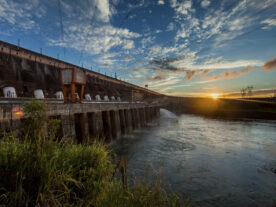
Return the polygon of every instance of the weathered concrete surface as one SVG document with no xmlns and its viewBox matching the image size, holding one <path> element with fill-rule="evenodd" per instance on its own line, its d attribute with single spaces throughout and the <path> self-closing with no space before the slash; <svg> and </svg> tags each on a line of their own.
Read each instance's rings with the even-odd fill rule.
<svg viewBox="0 0 276 207">
<path fill-rule="evenodd" d="M 63 136 L 66 138 L 70 138 L 68 139 L 72 140 L 76 137 L 75 128 L 74 119 L 74 115 L 72 114 L 70 115 L 61 115 L 62 128 Z"/>
<path fill-rule="evenodd" d="M 137 129 L 138 127 L 138 123 L 135 121 L 137 120 L 136 113 L 134 109 L 133 107 L 131 110 L 130 108 L 132 121 L 131 124 L 132 122 L 132 127 L 133 129 Z"/>
<path fill-rule="evenodd" d="M 121 127 L 120 118 L 119 111 L 111 110 L 113 111 L 110 111 L 111 124 L 112 130 L 112 135 L 113 139 L 119 139 L 121 136 Z"/>
<path fill-rule="evenodd" d="M 138 129 L 141 128 L 141 121 L 139 111 L 139 109 L 135 108 L 133 109 L 135 114 L 135 119 L 136 125 Z"/>
<path fill-rule="evenodd" d="M 121 133 L 123 134 L 127 134 L 128 132 L 126 123 L 126 119 L 124 110 L 119 110 L 120 123 L 121 127 Z"/>
<path fill-rule="evenodd" d="M 110 142 L 112 139 L 112 129 L 110 116 L 110 112 L 108 111 L 104 111 L 102 112 L 103 126 L 103 132 L 104 138 L 106 142 Z"/>
<path fill-rule="evenodd" d="M 90 141 L 94 141 L 92 140 L 96 138 L 98 139 L 103 137 L 103 127 L 102 112 L 98 111 L 100 112 L 91 112 L 87 114 L 88 116 L 89 135 L 89 137 Z"/>
<path fill-rule="evenodd" d="M 147 120 L 146 122 L 145 108 L 142 108 L 138 109 L 139 111 L 141 123 L 141 126 L 144 127 L 146 126 Z"/>
<path fill-rule="evenodd" d="M 127 133 L 128 133 L 132 132 L 133 128 L 132 125 L 133 127 L 132 122 L 131 109 L 126 109 L 124 110 L 125 114 L 126 124 Z"/>
</svg>

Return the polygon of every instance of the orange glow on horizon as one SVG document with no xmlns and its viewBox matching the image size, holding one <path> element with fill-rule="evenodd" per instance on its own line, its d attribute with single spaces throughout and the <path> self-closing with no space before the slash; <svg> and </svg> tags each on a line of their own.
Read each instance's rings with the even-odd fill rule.
<svg viewBox="0 0 276 207">
<path fill-rule="evenodd" d="M 219 94 L 215 93 L 209 95 L 214 99 L 218 99 L 219 98 Z"/>
</svg>

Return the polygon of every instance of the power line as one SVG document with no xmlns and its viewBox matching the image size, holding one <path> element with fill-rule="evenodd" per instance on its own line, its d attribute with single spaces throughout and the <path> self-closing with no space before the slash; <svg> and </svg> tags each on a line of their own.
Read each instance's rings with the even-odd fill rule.
<svg viewBox="0 0 276 207">
<path fill-rule="evenodd" d="M 133 6 L 128 12 L 127 14 L 123 19 L 121 23 L 118 28 L 120 29 L 125 23 L 133 12 L 133 10 L 135 7 L 139 2 L 139 0 L 136 0 L 136 1 Z"/>
<path fill-rule="evenodd" d="M 58 0 L 58 6 L 59 18 L 60 28 L 61 36 L 63 44 L 64 44 L 64 31 L 63 20 L 62 15 L 61 4 L 61 0 Z M 63 45 L 63 50 L 64 56 L 65 58 L 65 48 Z"/>
<path fill-rule="evenodd" d="M 95 5 L 93 11 L 93 15 L 90 22 L 87 33 L 84 44 L 82 48 L 79 60 L 79 64 L 78 62 L 79 65 L 83 57 L 83 53 L 86 47 L 86 43 L 87 43 L 90 32 L 90 28 L 91 29 L 94 22 L 96 12 L 97 8 L 97 3 L 95 0 Z"/>
<path fill-rule="evenodd" d="M 113 35 L 114 36 L 116 36 L 118 32 L 122 27 L 128 19 L 133 11 L 132 11 L 135 6 L 139 3 L 139 0 L 136 0 L 136 1 L 133 6 L 132 9 L 129 10 L 127 14 L 123 19 L 121 23 L 118 28 Z M 88 40 L 89 32 L 88 32 L 86 37 L 85 40 L 83 48 L 82 48 L 79 60 L 79 64 L 78 62 L 79 65 L 83 57 L 83 53 L 85 49 L 86 43 Z M 91 19 L 90 26 L 91 28 L 94 22 L 95 15 L 97 7 L 96 1 L 95 3 L 94 11 L 93 13 L 93 17 Z"/>
</svg>

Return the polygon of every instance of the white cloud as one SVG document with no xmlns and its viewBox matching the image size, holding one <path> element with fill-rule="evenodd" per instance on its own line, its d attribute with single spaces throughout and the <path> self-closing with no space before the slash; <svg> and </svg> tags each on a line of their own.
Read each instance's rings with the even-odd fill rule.
<svg viewBox="0 0 276 207">
<path fill-rule="evenodd" d="M 201 3 L 201 7 L 205 8 L 209 6 L 211 2 L 209 1 L 211 0 L 203 0 Z"/>
<path fill-rule="evenodd" d="M 148 84 L 150 88 L 155 89 L 161 88 L 165 86 L 168 86 L 173 85 L 179 82 L 179 80 L 180 82 L 179 77 L 171 76 L 169 78 L 168 76 L 165 80 L 155 81 L 148 81 L 144 83 L 147 84 Z"/>
<path fill-rule="evenodd" d="M 261 7 L 262 9 L 269 8 L 272 4 L 272 0 L 264 0 L 260 4 L 260 1 L 254 0 L 250 1 L 242 0 L 237 3 L 231 4 L 232 8 L 227 10 L 225 8 L 225 4 L 221 4 L 220 7 L 215 9 L 213 8 L 208 9 L 206 14 L 204 18 L 200 21 L 202 29 L 199 36 L 201 39 L 201 41 L 213 38 L 215 39 L 213 47 L 217 47 L 224 44 L 225 41 L 234 39 L 250 30 L 251 27 L 260 23 L 262 15 L 254 15 L 260 11 Z M 265 5 L 264 8 L 261 4 Z"/>
<path fill-rule="evenodd" d="M 126 42 L 123 46 L 124 49 L 130 49 L 134 48 L 134 41 L 130 40 L 126 40 Z"/>
<path fill-rule="evenodd" d="M 175 8 L 177 5 L 177 0 L 170 0 L 171 6 L 173 8 Z"/>
<path fill-rule="evenodd" d="M 10 1 L 4 0 L 0 0 L 0 24 L 3 23 L 7 23 L 12 26 L 10 32 L 21 31 L 28 31 L 32 29 L 36 29 L 34 31 L 38 32 L 39 28 L 39 24 L 34 20 L 36 16 L 36 18 L 41 18 L 45 15 L 46 11 L 44 6 L 40 4 L 40 2 L 36 0 L 29 0 L 22 2 L 17 2 L 9 0 Z"/>
<path fill-rule="evenodd" d="M 128 56 L 123 59 L 125 62 L 129 62 L 133 60 L 135 58 Z"/>
<path fill-rule="evenodd" d="M 244 18 L 237 18 L 227 24 L 229 25 L 228 27 L 230 31 L 241 30 L 246 26 L 244 25 L 248 25 L 251 24 L 250 19 L 249 21 L 246 17 Z"/>
<path fill-rule="evenodd" d="M 210 64 L 217 63 L 222 60 L 222 56 L 219 57 L 213 58 L 212 58 L 205 61 L 204 64 L 209 65 Z"/>
<path fill-rule="evenodd" d="M 155 38 L 156 37 L 151 36 L 147 36 L 149 37 L 146 37 L 141 40 L 141 44 L 143 49 L 147 47 L 152 44 Z"/>
<path fill-rule="evenodd" d="M 175 27 L 174 23 L 172 21 L 167 27 L 167 31 L 173 31 Z"/>
<path fill-rule="evenodd" d="M 94 58 L 94 61 L 100 64 L 101 66 L 101 67 L 105 68 L 109 68 L 117 62 L 117 57 L 119 57 L 119 55 L 120 54 L 112 52 L 114 53 L 105 53 L 104 55 L 100 55 L 98 58 Z"/>
<path fill-rule="evenodd" d="M 176 3 L 175 10 L 178 13 L 183 15 L 187 15 L 189 11 L 192 11 L 192 2 L 191 0 L 188 0 L 184 1 L 180 3 Z"/>
<path fill-rule="evenodd" d="M 212 62 L 208 64 L 205 64 L 206 62 L 203 64 L 194 64 L 188 65 L 186 61 L 185 60 L 181 60 L 177 62 L 177 66 L 180 67 L 186 67 L 191 70 L 198 70 L 217 69 L 231 69 L 236 68 L 245 67 L 249 65 L 254 66 L 259 66 L 263 65 L 263 63 L 262 61 L 254 60 L 244 60 L 226 61 L 227 60 L 216 62 Z"/>
<path fill-rule="evenodd" d="M 162 47 L 158 45 L 156 45 L 148 49 L 151 51 L 149 52 L 151 56 L 153 56 L 160 55 L 162 50 Z"/>
<path fill-rule="evenodd" d="M 134 42 L 132 39 L 140 36 L 140 34 L 129 31 L 128 29 L 116 28 L 110 25 L 102 25 L 104 26 L 93 28 L 91 32 L 87 24 L 83 23 L 84 24 L 72 25 L 67 29 L 66 28 L 64 39 L 64 43 L 59 40 L 53 39 L 49 40 L 51 46 L 64 46 L 76 49 L 76 50 L 81 51 L 84 45 L 87 53 L 91 55 L 95 55 L 107 52 L 114 47 L 119 46 L 124 49 L 130 49 L 134 48 Z"/>
<path fill-rule="evenodd" d="M 96 2 L 97 4 L 97 8 L 99 11 L 98 18 L 104 21 L 104 22 L 108 22 L 110 18 L 111 14 L 112 15 L 110 7 L 109 2 L 108 0 L 97 0 Z M 95 1 L 91 1 L 94 2 L 95 2 Z"/>
<path fill-rule="evenodd" d="M 164 0 L 158 0 L 158 5 L 164 5 L 165 4 Z"/>
<path fill-rule="evenodd" d="M 266 24 L 267 25 L 262 28 L 264 29 L 268 29 L 272 27 L 276 26 L 276 19 L 266 19 L 262 21 L 262 24 Z"/>
</svg>

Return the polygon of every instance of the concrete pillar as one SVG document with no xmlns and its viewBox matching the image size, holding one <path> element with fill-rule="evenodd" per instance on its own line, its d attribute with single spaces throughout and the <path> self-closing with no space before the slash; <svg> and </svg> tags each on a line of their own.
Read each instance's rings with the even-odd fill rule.
<svg viewBox="0 0 276 207">
<path fill-rule="evenodd" d="M 87 114 L 85 113 L 82 113 L 78 114 L 74 114 L 75 124 L 76 139 L 77 143 L 84 143 L 88 141 L 87 139 L 88 137 L 88 127 Z"/>
<path fill-rule="evenodd" d="M 105 140 L 106 142 L 110 142 L 112 139 L 112 130 L 111 126 L 110 113 L 109 111 L 104 111 L 102 112 L 103 128 L 103 134 L 105 138 Z"/>
<path fill-rule="evenodd" d="M 10 132 L 11 130 L 10 131 L 12 119 L 12 114 L 10 113 L 11 109 L 8 107 L 1 107 L 0 110 L 0 128 L 1 132 Z"/>
<path fill-rule="evenodd" d="M 136 125 L 138 129 L 141 128 L 141 122 L 139 110 L 136 108 L 134 108 L 134 111 L 136 115 Z"/>
<path fill-rule="evenodd" d="M 102 112 L 99 111 L 99 112 L 88 113 L 88 119 L 89 131 L 90 141 L 93 141 L 94 139 L 98 139 L 102 137 L 103 137 L 103 127 Z"/>
<path fill-rule="evenodd" d="M 156 110 L 155 109 L 157 108 L 153 107 L 151 108 L 152 110 L 152 116 L 154 120 L 156 116 Z"/>
<path fill-rule="evenodd" d="M 128 132 L 126 125 L 126 122 L 124 110 L 119 110 L 120 121 L 121 127 L 121 133 L 123 134 L 127 134 Z"/>
<path fill-rule="evenodd" d="M 124 111 L 126 123 L 126 128 L 128 133 L 130 133 L 133 129 L 132 121 L 132 117 L 131 110 L 129 109 L 125 109 Z"/>
<path fill-rule="evenodd" d="M 75 130 L 75 126 L 74 115 L 61 115 L 60 119 L 61 117 L 62 132 L 65 138 L 67 138 L 71 140 L 72 142 L 75 139 L 76 135 Z"/>
<path fill-rule="evenodd" d="M 160 108 L 158 107 L 156 107 L 157 112 L 156 113 L 156 117 L 159 118 L 160 116 Z"/>
<path fill-rule="evenodd" d="M 145 110 L 146 115 L 146 119 L 147 123 L 151 121 L 151 112 L 150 107 L 146 107 Z"/>
<path fill-rule="evenodd" d="M 147 111 L 147 107 L 144 108 L 145 114 L 145 122 L 148 123 L 148 118 Z"/>
<path fill-rule="evenodd" d="M 144 127 L 146 126 L 146 121 L 145 112 L 145 108 L 140 108 L 139 111 L 140 116 L 141 126 Z"/>
<path fill-rule="evenodd" d="M 85 141 L 88 142 L 89 140 L 88 141 L 89 137 L 89 131 L 88 120 L 87 113 L 83 113 L 82 116 L 83 116 L 84 128 Z"/>
<path fill-rule="evenodd" d="M 137 124 L 136 119 L 137 121 L 136 114 L 136 113 L 134 109 L 130 109 L 131 113 L 132 121 L 132 125 L 133 129 L 136 129 L 137 128 Z"/>
<path fill-rule="evenodd" d="M 120 118 L 119 111 L 110 111 L 111 124 L 112 130 L 112 137 L 115 139 L 119 139 L 121 136 L 121 131 Z"/>
<path fill-rule="evenodd" d="M 148 108 L 149 118 L 150 123 L 151 122 L 153 118 L 152 107 L 150 107 Z"/>
<path fill-rule="evenodd" d="M 155 115 L 154 111 L 154 107 L 150 107 L 150 115 L 151 121 L 154 119 Z"/>
</svg>

